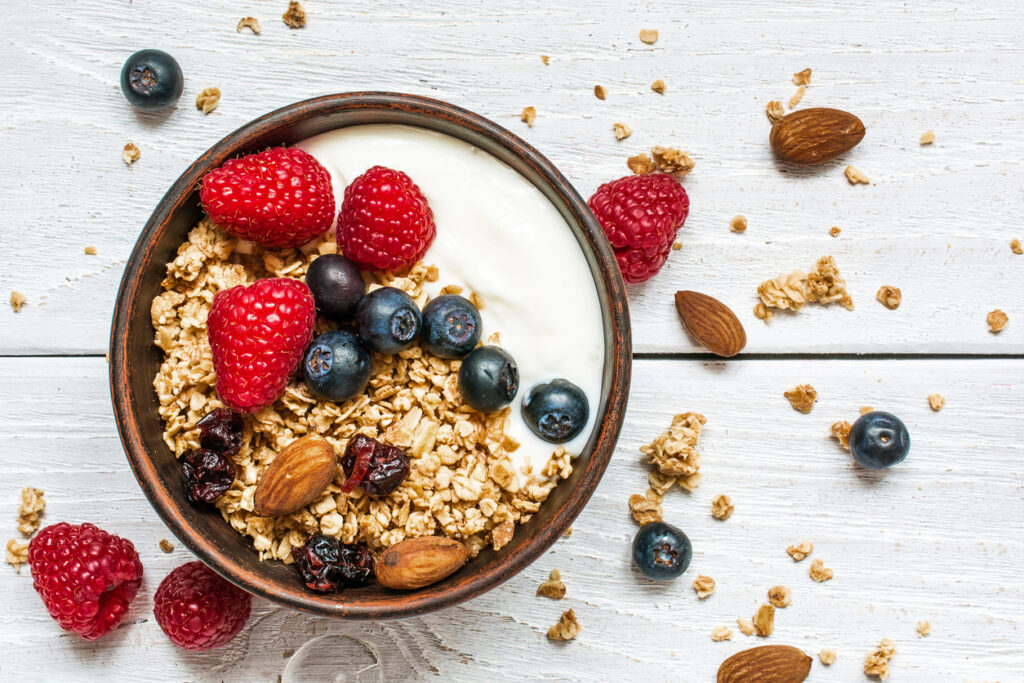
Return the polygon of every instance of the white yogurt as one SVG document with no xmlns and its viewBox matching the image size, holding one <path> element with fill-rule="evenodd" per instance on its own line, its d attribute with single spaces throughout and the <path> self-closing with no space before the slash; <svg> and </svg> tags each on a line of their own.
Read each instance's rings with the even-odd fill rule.
<svg viewBox="0 0 1024 683">
<path fill-rule="evenodd" d="M 581 434 L 564 446 L 577 454 L 585 445 L 593 429 L 599 405 L 604 362 L 604 336 L 599 299 L 588 264 L 568 224 L 537 188 L 503 162 L 463 141 L 427 129 L 391 124 L 374 124 L 337 129 L 298 143 L 330 171 L 337 204 L 341 203 L 347 182 L 377 164 L 406 172 L 421 189 L 433 211 L 438 235 L 422 260 L 439 268 L 439 280 L 425 287 L 433 298 L 444 285 L 455 284 L 484 298 L 482 339 L 499 331 L 501 346 L 516 359 L 520 375 L 520 390 L 512 406 L 509 435 L 522 444 L 512 455 L 516 468 L 530 464 L 537 475 L 556 447 L 534 436 L 520 415 L 521 400 L 533 385 L 561 376 L 579 386 L 589 399 L 590 419 Z"/>
</svg>

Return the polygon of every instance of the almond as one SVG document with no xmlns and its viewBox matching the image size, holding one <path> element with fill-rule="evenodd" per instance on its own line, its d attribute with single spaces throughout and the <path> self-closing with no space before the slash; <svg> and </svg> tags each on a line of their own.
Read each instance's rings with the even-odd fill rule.
<svg viewBox="0 0 1024 683">
<path fill-rule="evenodd" d="M 753 648 L 739 652 L 725 660 L 719 668 L 716 683 L 799 683 L 805 680 L 809 674 L 812 661 L 811 657 L 795 647 L 783 645 L 772 645 Z"/>
<path fill-rule="evenodd" d="M 843 154 L 857 145 L 865 136 L 865 127 L 858 117 L 844 111 L 828 108 L 811 108 L 794 112 L 784 117 L 771 128 L 770 143 L 777 157 L 783 161 L 798 165 L 810 165 L 822 163 Z"/>
<path fill-rule="evenodd" d="M 745 347 L 746 341 L 745 331 L 739 319 L 730 308 L 715 298 L 693 291 L 677 291 L 675 295 L 675 304 L 685 328 L 694 339 L 712 353 L 725 357 L 731 357 L 739 353 Z"/>
<path fill-rule="evenodd" d="M 276 456 L 259 480 L 253 499 L 255 512 L 260 516 L 276 517 L 292 513 L 317 499 L 336 475 L 336 455 L 333 447 L 324 439 L 314 436 L 307 436 L 292 442 Z"/>
<path fill-rule="evenodd" d="M 378 558 L 375 567 L 377 581 L 388 588 L 404 590 L 416 589 L 435 583 L 448 576 L 465 564 L 469 556 L 469 551 L 463 544 L 448 538 L 430 536 L 406 539 L 387 548 Z"/>
</svg>

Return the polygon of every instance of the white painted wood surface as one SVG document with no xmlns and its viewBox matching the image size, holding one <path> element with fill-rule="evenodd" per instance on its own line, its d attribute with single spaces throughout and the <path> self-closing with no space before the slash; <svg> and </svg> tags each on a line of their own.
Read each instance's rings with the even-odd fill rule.
<svg viewBox="0 0 1024 683">
<path fill-rule="evenodd" d="M 121 0 L 28 0 L 5 14 L 1 40 L 0 299 L 16 288 L 30 299 L 18 315 L 0 305 L 0 538 L 12 536 L 17 490 L 30 484 L 47 490 L 48 520 L 93 521 L 138 545 L 148 576 L 127 624 L 109 638 L 90 644 L 62 632 L 43 611 L 26 572 L 0 571 L 0 680 L 277 680 L 291 652 L 316 635 L 343 633 L 367 642 L 380 653 L 388 680 L 712 680 L 720 660 L 759 639 L 711 643 L 710 629 L 754 612 L 770 585 L 790 585 L 795 604 L 779 612 L 773 641 L 840 652 L 830 670 L 815 663 L 810 681 L 857 681 L 863 657 L 882 636 L 898 642 L 892 681 L 1014 681 L 1024 676 L 1022 565 L 1024 561 L 1024 305 L 1024 257 L 1010 253 L 1009 239 L 1021 237 L 1024 79 L 1024 8 L 1015 2 L 783 2 L 527 2 L 308 0 L 309 27 L 290 31 L 279 20 L 285 0 Z M 123 458 L 110 411 L 103 360 L 114 293 L 136 235 L 165 189 L 194 158 L 225 134 L 266 111 L 319 93 L 383 88 L 429 95 L 473 109 L 522 135 L 559 166 L 586 197 L 601 182 L 625 174 L 624 158 L 659 143 L 688 149 L 699 163 L 685 183 L 693 204 L 679 250 L 656 280 L 630 291 L 636 351 L 672 355 L 670 359 L 636 361 L 629 415 L 616 457 L 574 533 L 511 582 L 464 606 L 412 620 L 354 625 L 313 618 L 258 601 L 250 628 L 225 651 L 196 655 L 174 650 L 151 618 L 151 596 L 160 578 L 189 557 L 183 549 L 165 556 L 155 544 L 169 535 L 141 494 Z M 635 530 L 624 501 L 646 487 L 636 448 L 666 427 L 672 413 L 692 408 L 706 413 L 704 482 L 694 495 L 670 494 L 665 516 L 689 532 L 697 550 L 687 579 L 662 588 L 639 580 L 629 567 L 628 544 Z M 801 106 L 837 106 L 860 115 L 869 135 L 843 162 L 804 172 L 776 166 L 768 152 L 764 104 L 793 94 L 790 74 L 807 66 L 815 72 Z M 806 269 L 825 252 L 835 256 L 857 304 L 856 311 L 814 307 L 765 325 L 751 316 L 757 282 L 794 268 Z M 915 447 L 905 465 L 882 476 L 860 473 L 825 434 L 833 419 L 852 419 L 864 403 L 892 410 L 908 421 Z M 747 326 L 751 359 L 709 364 L 684 357 L 699 351 L 679 328 L 670 297 L 680 287 L 706 291 L 733 306 Z M 167 115 L 135 115 L 117 90 L 122 60 L 141 47 L 163 47 L 179 58 L 186 75 L 185 96 Z M 818 585 L 783 550 L 806 537 L 837 576 Z M 572 644 L 549 644 L 543 633 L 568 606 L 576 610 L 584 630 Z M 812 415 L 794 413 L 780 392 L 807 381 L 822 394 Z M 561 568 L 570 592 L 563 603 L 533 597 L 550 568 Z M 942 355 L 922 360 L 798 360 L 801 355 L 838 353 Z M 224 92 L 220 108 L 205 118 L 191 106 L 197 91 L 213 84 Z M 709 518 L 710 498 L 718 492 L 733 496 L 737 513 L 723 524 Z M 890 312 L 873 300 L 882 283 L 901 287 L 904 304 Z M 716 595 L 699 603 L 688 584 L 698 572 L 718 580 Z M 999 336 L 987 332 L 984 315 L 999 306 L 1012 320 Z M 847 162 L 866 172 L 875 184 L 851 188 L 841 176 Z M 119 151 L 131 139 L 143 150 L 140 162 L 126 168 Z M 239 17 L 259 18 L 263 35 L 234 32 Z M 924 397 L 938 390 L 950 399 L 945 410 L 932 414 Z M 634 137 L 617 144 L 610 130 L 616 120 L 632 125 Z M 730 234 L 727 220 L 739 212 L 750 219 L 745 235 Z M 660 42 L 648 47 L 635 38 L 641 27 L 659 28 Z M 922 640 L 913 631 L 917 619 L 931 619 L 935 634 Z M 526 104 L 539 109 L 535 128 L 517 120 Z M 669 85 L 663 97 L 648 90 L 655 77 Z M 937 143 L 921 148 L 916 140 L 930 128 Z M 590 93 L 598 82 L 610 93 L 602 103 Z"/>
</svg>

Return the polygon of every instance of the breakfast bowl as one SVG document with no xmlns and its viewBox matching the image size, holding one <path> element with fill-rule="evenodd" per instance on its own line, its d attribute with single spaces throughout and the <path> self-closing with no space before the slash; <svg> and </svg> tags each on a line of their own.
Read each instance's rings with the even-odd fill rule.
<svg viewBox="0 0 1024 683">
<path fill-rule="evenodd" d="M 475 597 L 515 575 L 565 534 L 594 491 L 612 455 L 624 417 L 630 377 L 631 347 L 627 299 L 613 252 L 593 214 L 565 177 L 533 147 L 498 125 L 471 112 L 440 101 L 405 94 L 358 92 L 325 96 L 290 105 L 256 119 L 215 144 L 176 180 L 147 222 L 128 261 L 116 300 L 110 343 L 110 380 L 115 419 L 130 466 L 150 503 L 181 542 L 218 573 L 249 592 L 296 609 L 337 618 L 376 619 L 409 616 L 436 610 Z M 168 267 L 204 216 L 198 190 L 204 176 L 227 161 L 274 147 L 303 145 L 316 156 L 332 149 L 342 150 L 338 168 L 330 167 L 336 189 L 372 164 L 373 153 L 360 161 L 358 151 L 377 150 L 386 161 L 391 140 L 372 136 L 393 130 L 397 144 L 427 137 L 420 175 L 427 199 L 445 173 L 474 168 L 475 161 L 492 165 L 497 180 L 483 190 L 499 211 L 514 212 L 515 206 L 500 206 L 511 174 L 559 217 L 551 229 L 566 234 L 585 281 L 558 281 L 559 274 L 531 272 L 532 262 L 478 267 L 478 278 L 487 279 L 491 270 L 513 273 L 523 282 L 523 297 L 538 296 L 525 283 L 554 277 L 564 291 L 593 288 L 596 345 L 603 351 L 595 367 L 588 425 L 563 476 L 515 526 L 510 539 L 474 548 L 474 557 L 454 573 L 437 582 L 414 590 L 398 591 L 373 583 L 328 594 L 308 591 L 294 566 L 276 559 L 260 560 L 266 545 L 257 548 L 213 506 L 190 503 L 182 482 L 182 469 L 165 431 L 167 410 L 153 385 L 162 368 L 163 352 L 155 343 L 150 304 L 164 291 Z M 479 235 L 484 230 L 469 220 L 459 240 L 480 239 L 452 261 L 461 263 L 477 258 L 492 242 L 520 250 L 531 248 L 515 234 Z M 459 146 L 460 162 L 445 170 L 443 153 L 435 159 L 430 145 L 443 140 Z M 572 366 L 571 354 L 561 352 L 559 357 L 545 359 L 545 367 Z M 539 349 L 555 337 L 567 337 L 540 330 L 535 340 Z M 517 286 L 500 293 L 514 306 Z M 443 205 L 438 207 L 438 234 L 445 230 Z M 550 306 L 559 304 L 559 287 L 552 287 Z M 372 135 L 368 144 L 356 144 L 366 130 Z M 339 171 L 344 161 L 358 170 Z M 335 190 L 335 200 L 340 208 L 343 194 Z M 491 316 L 481 300 L 481 314 Z M 524 365 L 523 379 L 531 377 Z M 518 194 L 512 203 L 524 203 Z"/>
</svg>

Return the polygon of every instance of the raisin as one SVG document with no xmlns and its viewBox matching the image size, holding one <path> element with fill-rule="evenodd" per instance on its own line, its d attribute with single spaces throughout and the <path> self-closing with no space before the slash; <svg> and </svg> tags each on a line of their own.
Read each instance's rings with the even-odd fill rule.
<svg viewBox="0 0 1024 683">
<path fill-rule="evenodd" d="M 293 556 L 307 588 L 314 591 L 323 593 L 334 592 L 342 588 L 357 586 L 369 582 L 374 575 L 374 558 L 365 544 L 342 544 L 334 537 L 317 534 L 309 538 L 304 546 L 293 551 Z"/>
<path fill-rule="evenodd" d="M 225 455 L 206 449 L 198 449 L 185 454 L 182 460 L 182 470 L 185 492 L 189 500 L 194 503 L 203 502 L 212 503 L 230 488 L 235 478 L 235 468 Z"/>
<path fill-rule="evenodd" d="M 240 450 L 243 432 L 243 420 L 241 416 L 226 408 L 221 408 L 213 411 L 202 418 L 197 424 L 201 431 L 200 442 L 202 448 L 214 451 L 230 457 L 236 454 Z"/>
<path fill-rule="evenodd" d="M 346 493 L 356 486 L 361 486 L 368 495 L 379 497 L 388 495 L 398 487 L 409 474 L 409 459 L 405 451 L 399 448 L 381 443 L 362 434 L 355 436 L 349 443 L 340 464 L 348 477 L 342 488 Z M 362 463 L 371 447 L 372 451 L 365 476 L 362 472 Z M 349 480 L 353 480 L 353 484 L 349 487 Z"/>
</svg>

